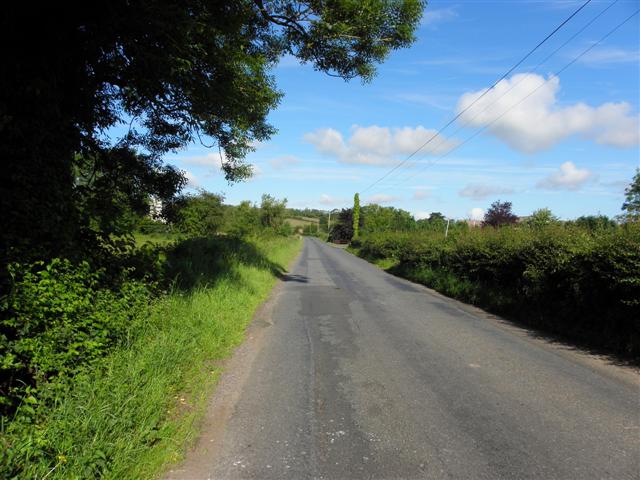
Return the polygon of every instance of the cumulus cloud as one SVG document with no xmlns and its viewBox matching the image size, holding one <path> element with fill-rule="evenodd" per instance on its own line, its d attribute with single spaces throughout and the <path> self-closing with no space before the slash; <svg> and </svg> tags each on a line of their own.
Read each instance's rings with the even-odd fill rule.
<svg viewBox="0 0 640 480">
<path fill-rule="evenodd" d="M 180 160 L 186 164 L 194 166 L 207 167 L 221 168 L 223 162 L 225 158 L 223 153 L 213 152 L 205 155 L 201 155 L 188 157 L 181 157 Z"/>
<path fill-rule="evenodd" d="M 541 188 L 559 190 L 576 190 L 582 187 L 586 182 L 592 178 L 592 173 L 586 169 L 579 169 L 576 165 L 569 161 L 562 164 L 559 168 L 559 170 L 541 180 L 537 183 L 537 187 Z"/>
<path fill-rule="evenodd" d="M 580 58 L 580 63 L 586 64 L 592 66 L 600 66 L 624 63 L 637 63 L 640 59 L 640 50 L 636 49 L 629 49 L 617 48 L 600 48 L 592 50 Z"/>
<path fill-rule="evenodd" d="M 625 102 L 617 103 L 606 103 L 596 107 L 581 103 L 565 106 L 560 105 L 557 98 L 560 87 L 560 78 L 552 76 L 547 79 L 536 74 L 519 74 L 499 82 L 496 87 L 471 106 L 486 90 L 466 93 L 459 99 L 457 111 L 461 112 L 470 107 L 459 119 L 473 127 L 484 127 L 489 125 L 488 131 L 515 149 L 527 153 L 532 153 L 548 149 L 563 140 L 573 135 L 578 135 L 601 144 L 622 148 L 636 146 L 640 141 L 640 116 L 631 112 L 631 105 Z"/>
<path fill-rule="evenodd" d="M 320 195 L 319 203 L 323 205 L 330 206 L 341 205 L 346 203 L 346 199 L 334 197 L 324 193 Z"/>
<path fill-rule="evenodd" d="M 296 165 L 301 162 L 297 157 L 289 155 L 279 157 L 275 158 L 269 161 L 269 163 L 274 169 L 279 170 Z"/>
<path fill-rule="evenodd" d="M 384 194 L 377 194 L 372 196 L 367 199 L 367 202 L 371 204 L 382 204 L 389 203 L 400 200 L 401 198 L 397 196 Z"/>
<path fill-rule="evenodd" d="M 330 128 L 321 129 L 305 134 L 303 138 L 308 142 L 315 146 L 320 153 L 335 157 L 342 163 L 380 165 L 390 165 L 399 156 L 405 156 L 414 152 L 428 142 L 430 142 L 420 152 L 436 155 L 446 153 L 457 145 L 457 142 L 438 135 L 436 130 L 428 129 L 421 126 L 413 128 L 409 127 L 397 128 L 381 127 L 376 125 L 365 127 L 356 125 L 352 127 L 350 136 L 346 141 L 341 133 L 334 129 Z"/>
<path fill-rule="evenodd" d="M 187 187 L 193 188 L 195 189 L 200 187 L 201 185 L 198 179 L 193 173 L 189 171 L 185 171 L 185 176 L 187 180 Z"/>
<path fill-rule="evenodd" d="M 513 193 L 513 189 L 510 188 L 483 184 L 469 184 L 459 191 L 459 195 L 463 197 L 468 197 L 477 200 L 483 199 L 493 195 L 502 194 L 506 194 Z"/>
<path fill-rule="evenodd" d="M 308 142 L 314 145 L 319 152 L 326 154 L 336 156 L 341 156 L 345 151 L 345 144 L 341 133 L 334 129 L 330 128 L 323 129 L 320 129 L 310 133 L 305 134 L 303 138 Z"/>
<path fill-rule="evenodd" d="M 484 209 L 478 207 L 474 207 L 476 208 L 473 208 L 469 211 L 468 216 L 470 220 L 478 221 L 482 221 L 484 219 L 485 211 Z"/>
<path fill-rule="evenodd" d="M 413 215 L 416 220 L 428 219 L 429 218 L 431 213 L 426 211 L 418 211 Z"/>
</svg>

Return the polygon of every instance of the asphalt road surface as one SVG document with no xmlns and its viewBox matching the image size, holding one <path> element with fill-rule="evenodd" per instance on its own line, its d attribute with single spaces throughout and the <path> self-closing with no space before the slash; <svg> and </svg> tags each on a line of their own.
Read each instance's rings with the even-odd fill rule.
<svg viewBox="0 0 640 480">
<path fill-rule="evenodd" d="M 640 385 L 637 372 L 542 340 L 475 309 L 388 274 L 341 249 L 307 238 L 301 255 L 248 332 L 249 337 L 230 362 L 209 408 L 200 440 L 183 465 L 169 472 L 168 478 L 332 479 L 363 478 L 493 479 L 640 479 Z"/>
</svg>

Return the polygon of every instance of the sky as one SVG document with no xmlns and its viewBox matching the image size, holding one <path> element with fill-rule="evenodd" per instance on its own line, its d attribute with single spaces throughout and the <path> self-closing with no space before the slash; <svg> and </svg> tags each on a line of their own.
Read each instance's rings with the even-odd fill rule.
<svg viewBox="0 0 640 480">
<path fill-rule="evenodd" d="M 423 219 L 436 210 L 453 219 L 480 218 L 494 200 L 511 201 L 516 215 L 524 216 L 545 206 L 564 220 L 590 214 L 619 215 L 626 188 L 640 164 L 640 14 L 634 17 L 597 46 L 592 46 L 640 7 L 639 0 L 619 0 L 588 27 L 583 28 L 613 2 L 593 0 L 527 60 L 485 95 L 478 97 L 569 16 L 584 1 L 470 1 L 431 0 L 427 6 L 415 42 L 410 48 L 392 52 L 371 82 L 348 81 L 328 76 L 292 58 L 284 57 L 273 73 L 284 98 L 268 119 L 279 131 L 268 142 L 260 143 L 246 160 L 254 166 L 254 178 L 229 186 L 221 172 L 219 151 L 207 149 L 198 144 L 164 158 L 187 173 L 190 190 L 201 188 L 224 195 L 227 203 L 236 204 L 243 200 L 259 201 L 263 192 L 288 200 L 289 207 L 331 209 L 352 206 L 354 192 L 360 192 L 362 202 L 402 208 Z M 460 117 L 437 136 L 437 132 L 460 112 Z M 409 156 L 430 139 L 429 143 L 415 155 Z"/>
</svg>

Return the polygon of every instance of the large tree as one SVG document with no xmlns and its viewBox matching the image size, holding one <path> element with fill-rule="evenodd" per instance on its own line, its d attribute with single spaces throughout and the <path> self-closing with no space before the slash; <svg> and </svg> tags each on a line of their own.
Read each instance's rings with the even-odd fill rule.
<svg viewBox="0 0 640 480">
<path fill-rule="evenodd" d="M 422 0 L 332 0 L 328 1 L 200 0 L 115 0 L 108 2 L 50 2 L 46 3 L 10 2 L 3 7 L 1 22 L 3 73 L 0 77 L 0 157 L 4 165 L 1 198 L 1 259 L 4 264 L 11 249 L 41 248 L 37 255 L 67 254 L 95 232 L 100 222 L 89 225 L 90 206 L 107 211 L 117 203 L 116 211 L 140 208 L 140 198 L 152 194 L 169 199 L 184 184 L 179 172 L 161 163 L 162 155 L 197 141 L 219 150 L 228 181 L 246 179 L 252 169 L 242 161 L 255 142 L 269 138 L 275 131 L 266 119 L 281 97 L 270 71 L 283 55 L 291 55 L 321 71 L 347 79 L 358 77 L 368 81 L 375 73 L 374 65 L 395 49 L 410 45 L 423 8 Z M 111 239 L 111 232 L 102 230 L 102 241 Z"/>
</svg>

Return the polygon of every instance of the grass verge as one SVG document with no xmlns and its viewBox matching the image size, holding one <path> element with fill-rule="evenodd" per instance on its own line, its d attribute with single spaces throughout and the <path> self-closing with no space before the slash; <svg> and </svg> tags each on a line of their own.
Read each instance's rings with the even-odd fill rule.
<svg viewBox="0 0 640 480">
<path fill-rule="evenodd" d="M 205 409 L 206 401 L 220 373 L 219 361 L 228 355 L 242 340 L 245 329 L 258 306 L 268 297 L 279 272 L 283 272 L 301 248 L 301 240 L 282 237 L 245 242 L 237 247 L 229 240 L 203 239 L 188 243 L 168 258 L 185 272 L 184 281 L 178 279 L 172 292 L 158 299 L 151 309 L 152 313 L 131 342 L 113 352 L 86 372 L 75 377 L 68 391 L 48 414 L 45 421 L 17 435 L 12 449 L 21 462 L 19 478 L 96 478 L 133 479 L 154 478 L 169 464 L 179 461 L 187 447 L 197 434 L 197 424 Z"/>
</svg>

